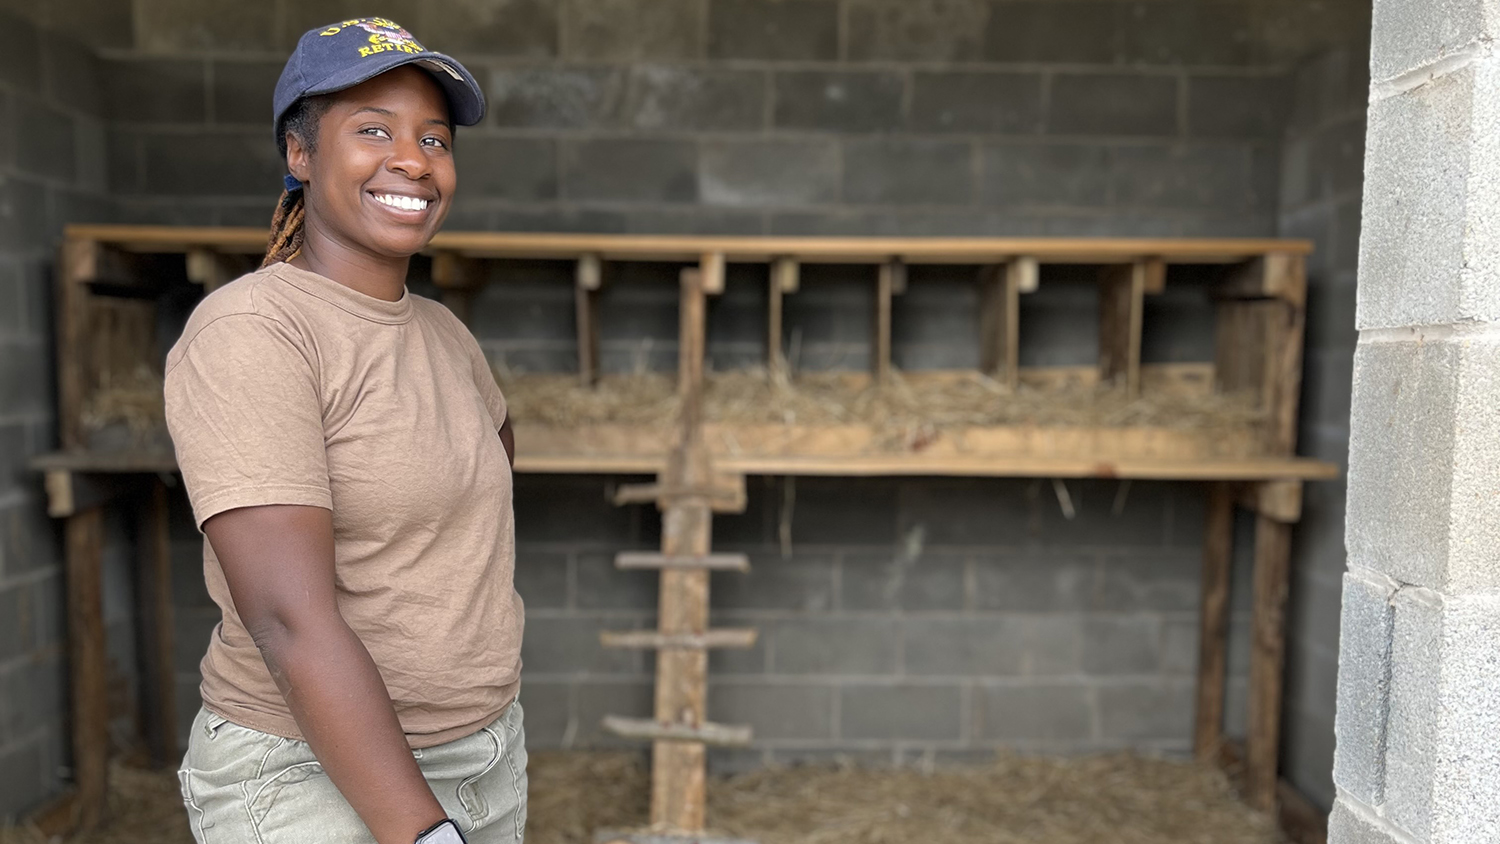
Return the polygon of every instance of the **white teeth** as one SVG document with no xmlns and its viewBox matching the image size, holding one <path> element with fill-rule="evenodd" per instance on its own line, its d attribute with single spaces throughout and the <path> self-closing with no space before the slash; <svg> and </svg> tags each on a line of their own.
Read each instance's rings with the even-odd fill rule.
<svg viewBox="0 0 1500 844">
<path fill-rule="evenodd" d="M 407 210 L 424 210 L 429 206 L 429 201 L 412 197 L 393 195 L 375 195 L 377 200 L 390 206 Z"/>
</svg>

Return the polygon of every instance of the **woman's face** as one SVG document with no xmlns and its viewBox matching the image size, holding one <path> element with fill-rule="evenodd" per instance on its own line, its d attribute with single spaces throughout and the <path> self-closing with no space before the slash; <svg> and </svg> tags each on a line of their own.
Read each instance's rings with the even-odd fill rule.
<svg viewBox="0 0 1500 844">
<path fill-rule="evenodd" d="M 292 136 L 288 136 L 288 168 L 307 187 L 308 223 L 324 229 L 323 234 L 368 253 L 390 258 L 404 258 L 422 250 L 442 225 L 454 195 L 456 179 L 447 102 L 437 82 L 424 70 L 408 65 L 392 69 L 358 85 L 330 95 L 332 103 L 318 125 L 316 152 L 312 154 Z"/>
</svg>

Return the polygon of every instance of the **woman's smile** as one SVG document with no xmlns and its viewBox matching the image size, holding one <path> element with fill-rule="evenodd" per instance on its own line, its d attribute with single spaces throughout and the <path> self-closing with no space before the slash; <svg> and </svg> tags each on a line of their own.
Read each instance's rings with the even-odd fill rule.
<svg viewBox="0 0 1500 844">
<path fill-rule="evenodd" d="M 380 213 L 386 214 L 403 223 L 423 223 L 435 209 L 437 202 L 436 197 L 422 196 L 394 191 L 372 191 L 365 192 L 380 209 Z"/>
</svg>

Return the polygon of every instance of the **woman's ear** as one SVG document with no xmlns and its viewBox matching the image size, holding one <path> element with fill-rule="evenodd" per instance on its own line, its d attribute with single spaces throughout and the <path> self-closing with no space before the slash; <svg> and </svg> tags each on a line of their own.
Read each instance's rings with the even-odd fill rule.
<svg viewBox="0 0 1500 844">
<path fill-rule="evenodd" d="M 305 183 L 309 180 L 311 155 L 309 150 L 302 142 L 299 136 L 292 132 L 286 132 L 286 157 L 288 172 L 298 180 Z"/>
</svg>

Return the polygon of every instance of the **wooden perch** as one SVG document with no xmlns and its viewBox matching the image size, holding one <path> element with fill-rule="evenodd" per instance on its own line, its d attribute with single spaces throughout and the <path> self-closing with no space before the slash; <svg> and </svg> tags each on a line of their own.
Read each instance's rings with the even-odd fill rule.
<svg viewBox="0 0 1500 844">
<path fill-rule="evenodd" d="M 749 744 L 753 737 L 753 729 L 749 726 L 706 723 L 696 727 L 682 724 L 667 724 L 648 719 L 637 719 L 608 715 L 601 720 L 604 729 L 623 738 L 660 741 L 693 742 L 723 746 L 741 746 Z"/>
<path fill-rule="evenodd" d="M 711 648 L 749 648 L 754 646 L 758 632 L 752 628 L 726 628 L 709 630 L 702 633 L 683 633 L 665 634 L 654 631 L 601 631 L 600 638 L 602 647 L 628 649 L 695 649 L 699 650 Z"/>
<path fill-rule="evenodd" d="M 703 569 L 717 571 L 732 571 L 747 572 L 750 568 L 748 557 L 742 554 L 675 555 L 671 556 L 652 552 L 622 552 L 615 557 L 615 564 L 618 569 L 627 570 L 671 569 Z"/>
</svg>

